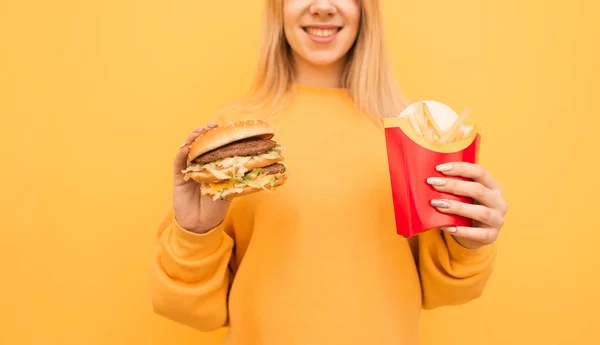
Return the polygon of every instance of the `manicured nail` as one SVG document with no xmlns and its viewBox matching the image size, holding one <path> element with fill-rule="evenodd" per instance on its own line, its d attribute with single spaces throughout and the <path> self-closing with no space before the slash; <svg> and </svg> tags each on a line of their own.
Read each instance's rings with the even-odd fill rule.
<svg viewBox="0 0 600 345">
<path fill-rule="evenodd" d="M 450 207 L 450 203 L 446 200 L 442 200 L 434 199 L 435 200 L 431 200 L 431 205 L 434 207 L 438 208 L 442 208 L 446 209 Z"/>
<path fill-rule="evenodd" d="M 180 147 L 180 149 L 184 147 L 188 144 L 187 141 L 183 143 Z"/>
<path fill-rule="evenodd" d="M 454 226 L 449 226 L 445 227 L 441 227 L 442 230 L 450 233 L 454 233 L 457 232 L 457 228 Z"/>
<path fill-rule="evenodd" d="M 209 128 L 213 128 L 217 126 L 218 125 L 214 122 L 211 122 L 207 124 L 208 129 Z"/>
<path fill-rule="evenodd" d="M 445 164 L 437 165 L 436 170 L 442 172 L 448 171 L 452 169 L 452 165 L 448 163 Z"/>
<path fill-rule="evenodd" d="M 427 179 L 427 183 L 432 185 L 435 186 L 442 186 L 446 185 L 447 181 L 446 179 L 438 177 L 431 177 Z"/>
</svg>

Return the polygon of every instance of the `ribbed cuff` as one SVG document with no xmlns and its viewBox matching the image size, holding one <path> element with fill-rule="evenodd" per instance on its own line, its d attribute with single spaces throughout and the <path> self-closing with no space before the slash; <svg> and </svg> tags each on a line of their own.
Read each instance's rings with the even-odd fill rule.
<svg viewBox="0 0 600 345">
<path fill-rule="evenodd" d="M 221 224 L 207 232 L 202 234 L 195 233 L 182 228 L 173 215 L 173 229 L 171 237 L 171 245 L 175 254 L 179 257 L 184 258 L 203 257 L 212 253 L 217 249 L 223 240 L 224 232 Z"/>
<path fill-rule="evenodd" d="M 475 249 L 467 248 L 458 243 L 454 237 L 449 233 L 442 231 L 446 244 L 447 244 L 449 253 L 452 260 L 466 263 L 469 262 L 479 262 L 488 257 L 494 252 L 494 245 L 485 245 L 481 247 Z"/>
</svg>

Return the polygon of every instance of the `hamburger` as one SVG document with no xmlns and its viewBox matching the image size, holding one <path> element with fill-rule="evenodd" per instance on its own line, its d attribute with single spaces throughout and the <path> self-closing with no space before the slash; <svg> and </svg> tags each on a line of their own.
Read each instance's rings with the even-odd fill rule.
<svg viewBox="0 0 600 345">
<path fill-rule="evenodd" d="M 216 200 L 224 200 L 265 190 L 273 191 L 283 184 L 287 178 L 285 162 L 282 154 L 285 149 L 272 139 L 274 135 L 274 129 L 267 122 L 260 120 L 241 120 L 234 122 L 230 122 L 223 126 L 217 127 L 209 130 L 195 140 L 190 146 L 187 159 L 187 168 L 182 172 L 186 181 L 193 180 L 200 184 L 201 194 L 209 196 Z"/>
</svg>

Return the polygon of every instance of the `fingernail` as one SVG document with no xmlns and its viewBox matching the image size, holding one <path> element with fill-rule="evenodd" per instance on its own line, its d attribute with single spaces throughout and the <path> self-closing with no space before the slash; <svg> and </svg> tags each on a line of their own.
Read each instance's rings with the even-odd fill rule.
<svg viewBox="0 0 600 345">
<path fill-rule="evenodd" d="M 439 165 L 436 168 L 437 171 L 443 172 L 448 171 L 452 169 L 452 165 L 447 163 Z"/>
<path fill-rule="evenodd" d="M 434 186 L 442 186 L 446 185 L 447 181 L 446 179 L 438 177 L 431 177 L 427 179 L 427 183 L 428 183 Z"/>
<path fill-rule="evenodd" d="M 434 207 L 438 208 L 442 208 L 446 209 L 450 207 L 450 203 L 446 200 L 442 200 L 434 199 L 432 200 L 431 201 L 431 205 Z"/>
<path fill-rule="evenodd" d="M 207 124 L 208 129 L 209 128 L 213 128 L 217 126 L 218 125 L 214 122 L 211 122 Z"/>
<path fill-rule="evenodd" d="M 180 149 L 184 147 L 188 144 L 187 141 L 183 143 L 180 147 Z"/>
<path fill-rule="evenodd" d="M 448 226 L 444 227 L 441 227 L 442 230 L 450 233 L 454 233 L 457 232 L 457 228 L 454 226 Z"/>
</svg>

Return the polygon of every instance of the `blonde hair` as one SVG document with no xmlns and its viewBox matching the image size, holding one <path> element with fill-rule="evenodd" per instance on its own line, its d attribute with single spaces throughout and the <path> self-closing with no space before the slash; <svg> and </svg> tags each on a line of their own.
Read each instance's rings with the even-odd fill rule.
<svg viewBox="0 0 600 345">
<path fill-rule="evenodd" d="M 361 15 L 357 38 L 347 55 L 347 60 L 342 79 L 342 85 L 358 109 L 378 122 L 385 117 L 397 116 L 407 104 L 396 83 L 391 66 L 388 60 L 384 37 L 379 0 L 359 0 Z M 283 18 L 283 0 L 266 0 L 265 4 L 261 43 L 255 79 L 248 96 L 233 106 L 240 110 L 251 111 L 267 108 L 271 110 L 271 115 L 275 115 L 291 102 L 295 80 L 291 48 L 285 37 Z"/>
</svg>

